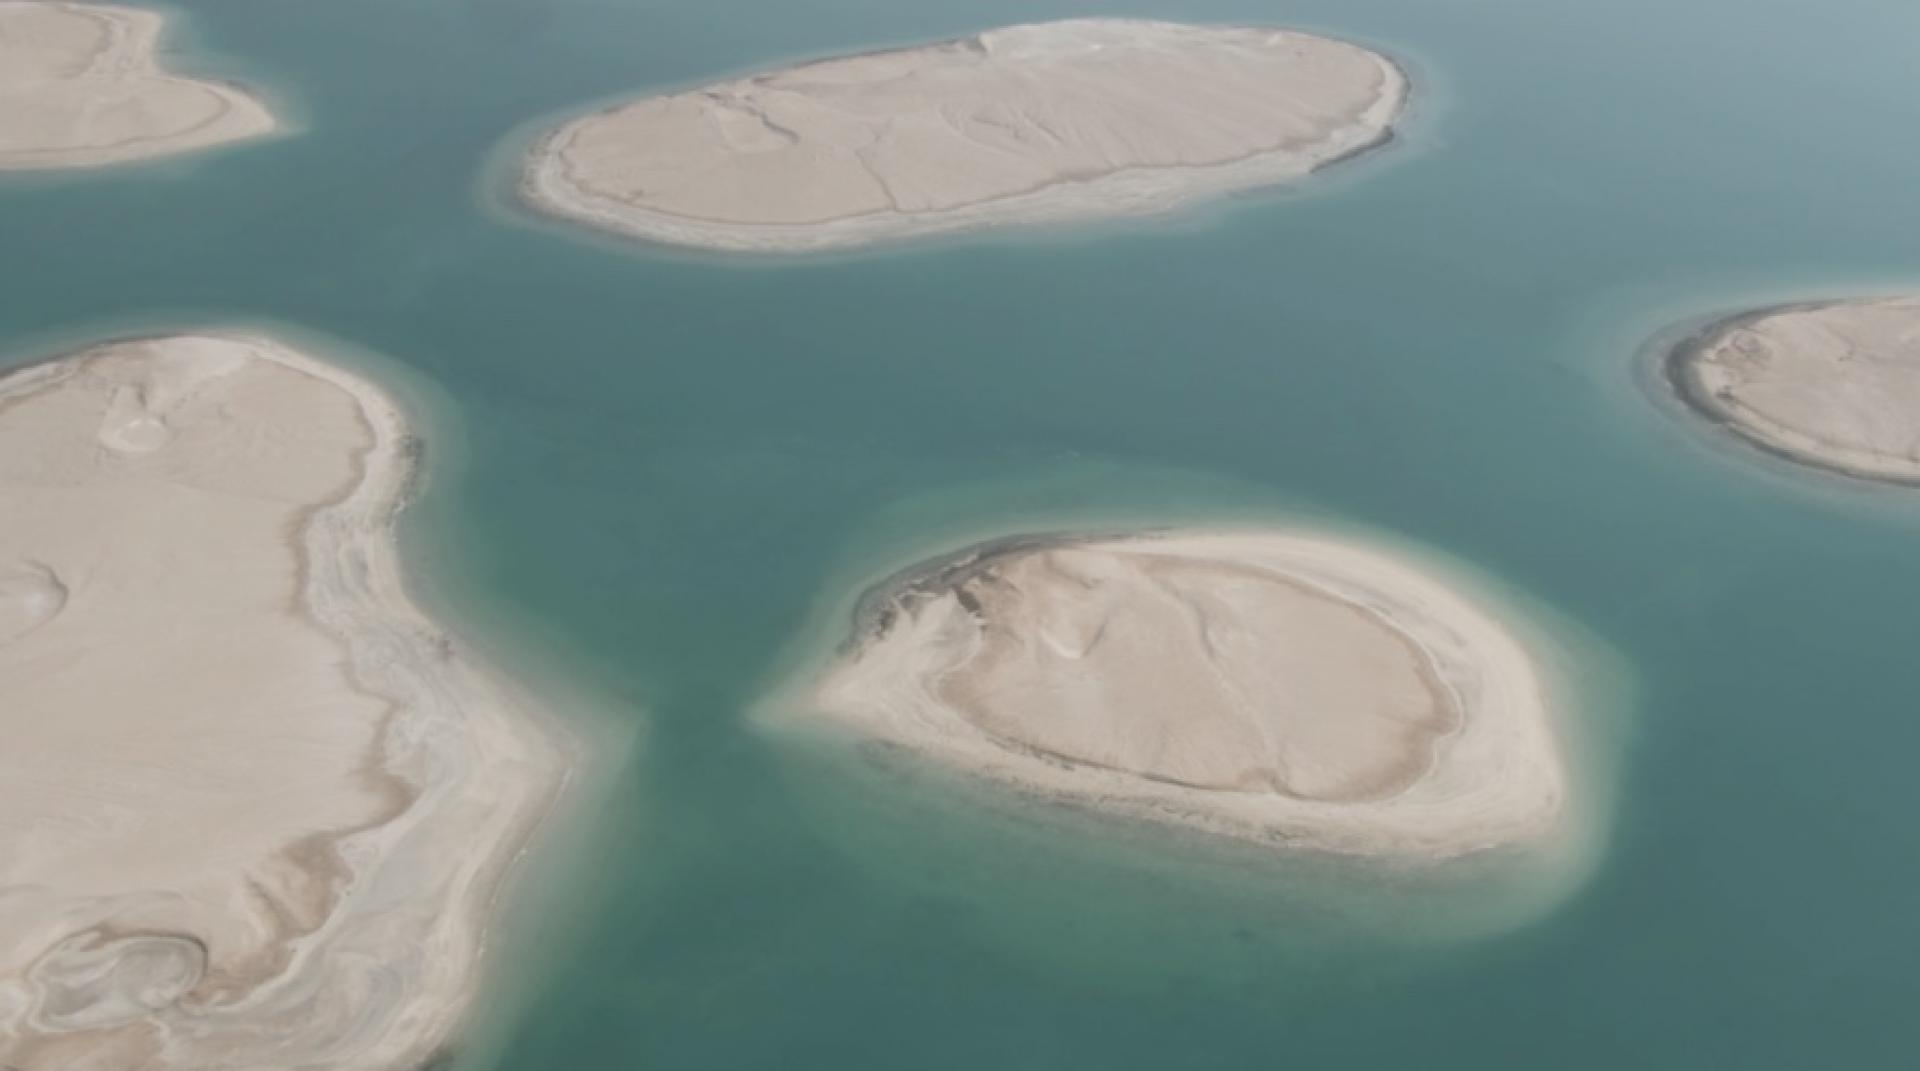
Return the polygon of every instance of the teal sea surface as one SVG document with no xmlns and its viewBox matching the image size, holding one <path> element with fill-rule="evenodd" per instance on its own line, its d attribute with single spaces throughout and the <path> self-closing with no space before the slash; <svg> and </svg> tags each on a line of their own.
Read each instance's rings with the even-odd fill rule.
<svg viewBox="0 0 1920 1071">
<path fill-rule="evenodd" d="M 471 1029 L 437 1061 L 450 1071 L 1383 1068 L 1908 1068 L 1920 1041 L 1920 776 L 1920 494 L 1803 473 L 1694 424 L 1661 391 L 1651 349 L 1678 326 L 1750 304 L 1920 286 L 1920 6 L 1909 0 L 1293 0 L 972 0 L 186 0 L 168 46 L 176 66 L 260 88 L 294 121 L 287 135 L 204 154 L 88 173 L 0 175 L 0 366 L 130 332 L 241 322 L 281 330 L 394 386 L 422 421 L 431 475 L 402 532 L 423 596 L 443 618 L 604 744 L 565 821 L 521 871 Z M 1239 858 L 1188 836 L 1104 825 L 809 747 L 761 728 L 758 712 L 837 639 L 850 586 L 961 538 L 1097 518 L 1165 523 L 1273 516 L 1377 534 L 1483 579 L 1551 648 L 1591 810 L 1587 844 L 1548 889 L 1310 860 Z M 1266 23 L 1326 31 L 1389 51 L 1412 73 L 1418 102 L 1392 145 L 1292 189 L 1235 198 L 1167 218 L 990 234 L 831 256 L 744 259 L 624 244 L 530 218 L 511 201 L 512 148 L 535 121 L 613 94 L 689 85 L 800 58 L 966 34 L 995 24 L 1094 14 Z"/>
</svg>

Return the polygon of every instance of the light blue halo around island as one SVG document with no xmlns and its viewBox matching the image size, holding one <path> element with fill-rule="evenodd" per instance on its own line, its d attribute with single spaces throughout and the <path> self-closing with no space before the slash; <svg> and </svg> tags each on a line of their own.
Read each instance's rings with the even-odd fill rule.
<svg viewBox="0 0 1920 1071">
<path fill-rule="evenodd" d="M 821 600 L 769 677 L 770 688 L 754 708 L 753 721 L 782 753 L 796 796 L 818 811 L 817 826 L 885 881 L 944 884 L 948 894 L 1022 907 L 997 919 L 1015 944 L 1061 927 L 1063 918 L 1091 910 L 1125 926 L 1089 926 L 1089 932 L 1155 931 L 1202 956 L 1239 954 L 1219 919 L 1289 942 L 1448 940 L 1523 926 L 1547 913 L 1580 887 L 1604 854 L 1615 774 L 1634 691 L 1631 672 L 1607 643 L 1473 566 L 1313 510 L 1274 504 L 1271 494 L 1190 473 L 1076 464 L 1036 477 L 922 495 L 897 503 L 869 523 L 823 585 Z M 1567 804 L 1550 834 L 1527 844 L 1448 859 L 1352 855 L 1204 834 L 1179 821 L 1149 821 L 1077 794 L 1024 791 L 808 715 L 820 674 L 847 654 L 864 597 L 890 576 L 972 545 L 1016 535 L 1144 533 L 1169 530 L 1293 531 L 1389 553 L 1466 593 L 1523 639 L 1549 695 L 1552 727 L 1566 758 Z M 1163 488 L 1165 508 L 1149 515 L 1100 503 L 1103 482 L 1134 502 L 1145 484 Z M 1190 919 L 1155 917 L 1172 884 L 1195 905 Z M 1073 955 L 1105 955 L 1083 947 Z"/>
</svg>

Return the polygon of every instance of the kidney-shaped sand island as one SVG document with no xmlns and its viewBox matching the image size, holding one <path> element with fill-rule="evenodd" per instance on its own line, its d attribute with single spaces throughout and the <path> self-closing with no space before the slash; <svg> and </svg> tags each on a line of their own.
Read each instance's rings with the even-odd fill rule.
<svg viewBox="0 0 1920 1071">
<path fill-rule="evenodd" d="M 181 152 L 261 135 L 275 128 L 275 120 L 259 101 L 230 85 L 167 74 L 155 62 L 155 48 L 163 26 L 161 14 L 136 8 L 33 0 L 0 0 L 0 170 L 98 166 Z"/>
<path fill-rule="evenodd" d="M 1920 483 L 1920 297 L 1897 297 L 1786 306 L 1746 313 L 1717 322 L 1672 350 L 1667 359 L 1668 380 L 1691 407 L 1758 446 L 1801 463 L 1858 477 L 1903 483 Z"/>
<path fill-rule="evenodd" d="M 1526 650 L 1499 622 L 1446 585 L 1386 554 L 1330 539 L 1273 531 L 1223 531 L 1098 538 L 1042 537 L 986 544 L 909 571 L 874 588 L 861 603 L 854 637 L 803 699 L 783 709 L 783 718 L 832 725 L 1046 797 L 1267 843 L 1362 855 L 1440 859 L 1542 838 L 1560 824 L 1568 783 L 1541 681 Z"/>
<path fill-rule="evenodd" d="M 455 1024 L 473 988 L 483 925 L 507 867 L 553 799 L 566 770 L 562 740 L 407 600 L 391 532 L 419 452 L 396 407 L 371 384 L 261 337 L 195 334 L 109 344 L 0 377 L 0 829 L 0 1065 L 25 1069 L 234 1071 L 274 1067 L 417 1067 Z"/>
<path fill-rule="evenodd" d="M 525 165 L 521 194 L 540 210 L 644 239 L 721 249 L 800 251 L 989 226 L 1154 212 L 1203 196 L 1286 181 L 1385 141 L 1406 96 L 1406 81 L 1392 61 L 1356 45 L 1293 31 L 1126 20 L 1075 20 L 1002 28 L 962 40 L 831 59 L 619 105 L 563 124 L 540 139 Z"/>
</svg>

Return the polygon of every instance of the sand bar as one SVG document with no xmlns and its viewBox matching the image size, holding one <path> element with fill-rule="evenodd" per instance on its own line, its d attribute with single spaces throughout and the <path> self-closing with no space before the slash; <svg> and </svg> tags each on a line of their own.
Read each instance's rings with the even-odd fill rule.
<svg viewBox="0 0 1920 1071">
<path fill-rule="evenodd" d="M 420 452 L 397 407 L 374 385 L 261 336 L 178 335 L 104 345 L 0 377 L 0 804 L 0 1063 L 28 1071 L 258 1071 L 263 1068 L 417 1067 L 456 1024 L 473 990 L 484 929 L 504 874 L 565 781 L 570 746 L 408 601 L 391 532 Z"/>
<path fill-rule="evenodd" d="M 37 169 L 100 166 L 187 151 L 266 134 L 276 123 L 262 102 L 231 85 L 167 74 L 156 63 L 155 50 L 164 23 L 159 13 L 138 8 L 25 0 L 0 0 L 0 169 Z"/>
<path fill-rule="evenodd" d="M 1091 19 L 1013 26 L 957 41 L 835 58 L 623 104 L 564 123 L 539 140 L 526 163 L 521 195 L 540 210 L 642 239 L 722 249 L 782 251 L 814 250 L 983 227 L 1160 212 L 1206 196 L 1284 182 L 1385 141 L 1406 100 L 1407 82 L 1392 61 L 1350 43 L 1279 29 Z"/>
<path fill-rule="evenodd" d="M 1862 478 L 1901 483 L 1920 483 L 1920 297 L 1909 296 L 1781 306 L 1742 314 L 1716 322 L 1672 350 L 1666 363 L 1670 382 L 1692 408 L 1766 450 L 1804 464 Z"/>
<path fill-rule="evenodd" d="M 1448 586 L 1385 553 L 1327 538 L 1264 529 L 1119 537 L 1034 537 L 972 547 L 885 581 L 863 598 L 854 636 L 805 697 L 778 717 L 848 730 L 1039 796 L 1279 846 L 1370 856 L 1443 858 L 1539 839 L 1560 826 L 1569 788 L 1540 678 L 1528 653 L 1502 625 Z"/>
</svg>

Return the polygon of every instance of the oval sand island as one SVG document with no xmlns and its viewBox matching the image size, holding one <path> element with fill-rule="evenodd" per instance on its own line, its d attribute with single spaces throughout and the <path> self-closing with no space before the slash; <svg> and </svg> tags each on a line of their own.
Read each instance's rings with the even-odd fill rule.
<svg viewBox="0 0 1920 1071">
<path fill-rule="evenodd" d="M 1265 843 L 1359 855 L 1442 859 L 1536 839 L 1555 829 L 1566 806 L 1567 779 L 1538 676 L 1527 652 L 1501 625 L 1447 586 L 1382 553 L 1318 537 L 1252 530 L 1105 538 L 1038 537 L 985 544 L 899 575 L 868 593 L 857 616 L 856 635 L 791 716 L 828 723 L 1039 795 Z"/>
<path fill-rule="evenodd" d="M 167 74 L 155 63 L 155 49 L 164 21 L 159 13 L 138 8 L 30 0 L 0 0 L 0 170 L 99 166 L 177 153 L 257 136 L 275 129 L 275 120 L 259 101 L 230 85 Z"/>
<path fill-rule="evenodd" d="M 369 383 L 261 337 L 186 335 L 109 344 L 0 377 L 0 818 L 0 1065 L 92 1071 L 418 1066 L 455 1025 L 473 990 L 483 931 L 505 871 L 564 783 L 567 747 L 553 729 L 475 665 L 406 598 L 391 531 L 420 453 L 394 404 Z"/>
<path fill-rule="evenodd" d="M 1692 408 L 1766 450 L 1801 463 L 1857 477 L 1900 483 L 1920 483 L 1920 297 L 1897 297 L 1786 306 L 1747 313 L 1718 322 L 1671 351 L 1666 365 L 1671 384 Z"/>
<path fill-rule="evenodd" d="M 1355 45 L 1292 31 L 1125 20 L 1075 20 L 1002 28 L 957 41 L 836 58 L 624 104 L 565 123 L 542 138 L 525 164 L 521 195 L 539 210 L 643 239 L 719 249 L 800 252 L 983 227 L 1158 212 L 1203 196 L 1284 182 L 1385 141 L 1406 97 L 1406 80 L 1391 61 Z"/>
</svg>

